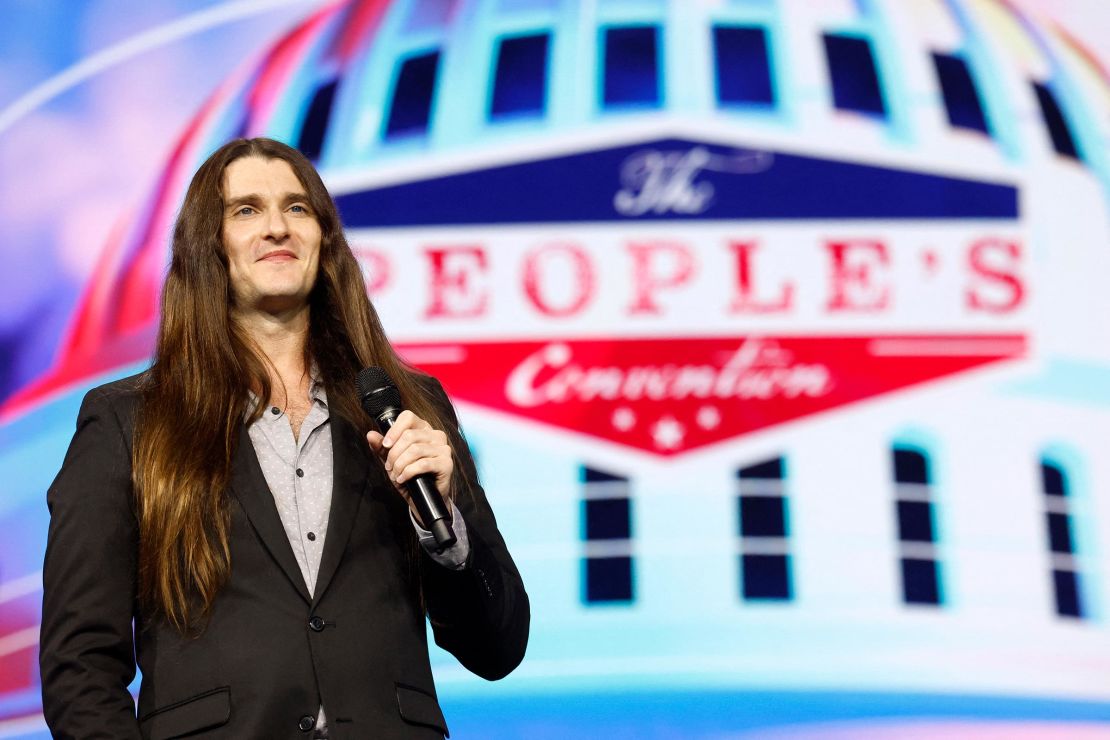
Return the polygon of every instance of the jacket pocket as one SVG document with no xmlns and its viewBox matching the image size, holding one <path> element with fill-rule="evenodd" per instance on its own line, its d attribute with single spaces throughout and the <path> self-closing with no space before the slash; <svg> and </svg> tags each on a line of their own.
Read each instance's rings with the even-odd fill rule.
<svg viewBox="0 0 1110 740">
<path fill-rule="evenodd" d="M 401 716 L 407 723 L 435 728 L 445 736 L 449 737 L 447 726 L 441 710 L 435 697 L 431 694 L 415 687 L 398 683 L 396 687 L 396 695 L 398 707 Z"/>
<path fill-rule="evenodd" d="M 204 730 L 218 727 L 227 723 L 230 717 L 230 687 L 221 687 L 157 709 L 140 718 L 141 731 L 143 735 L 151 740 L 168 740 Z"/>
</svg>

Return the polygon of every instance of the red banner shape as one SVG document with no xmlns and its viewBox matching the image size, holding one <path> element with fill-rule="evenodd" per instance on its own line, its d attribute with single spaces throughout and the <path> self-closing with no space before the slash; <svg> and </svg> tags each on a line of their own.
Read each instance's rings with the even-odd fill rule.
<svg viewBox="0 0 1110 740">
<path fill-rule="evenodd" d="M 439 378 L 455 398 L 668 457 L 771 426 L 996 362 L 1025 356 L 1028 340 L 1021 334 L 998 335 L 851 336 L 793 337 L 743 336 L 707 338 L 577 339 L 535 341 L 404 344 L 399 347 L 407 359 Z"/>
</svg>

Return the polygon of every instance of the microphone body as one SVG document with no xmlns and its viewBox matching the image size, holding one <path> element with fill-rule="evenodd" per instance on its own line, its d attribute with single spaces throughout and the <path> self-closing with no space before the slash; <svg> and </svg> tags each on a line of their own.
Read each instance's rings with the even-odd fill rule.
<svg viewBox="0 0 1110 740">
<path fill-rule="evenodd" d="M 403 484 L 410 497 L 419 516 L 425 527 L 431 531 L 439 552 L 455 544 L 456 538 L 450 524 L 449 510 L 436 487 L 433 475 L 426 473 L 414 477 Z M 392 428 L 403 409 L 399 392 L 387 374 L 379 368 L 371 367 L 360 372 L 356 380 L 361 406 L 374 420 L 380 432 L 384 435 Z"/>
</svg>

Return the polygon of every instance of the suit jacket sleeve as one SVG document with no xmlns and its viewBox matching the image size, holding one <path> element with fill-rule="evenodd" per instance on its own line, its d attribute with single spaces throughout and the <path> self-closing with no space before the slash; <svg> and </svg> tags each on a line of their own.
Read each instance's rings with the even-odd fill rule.
<svg viewBox="0 0 1110 740">
<path fill-rule="evenodd" d="M 86 395 L 79 414 L 76 430 L 61 469 L 46 496 L 51 516 L 43 574 L 43 607 L 40 646 L 40 665 L 45 718 L 55 738 L 140 738 L 134 703 L 127 689 L 135 674 L 132 622 L 135 606 L 138 529 L 132 505 L 130 451 L 121 423 L 105 391 L 95 390 Z"/>
<path fill-rule="evenodd" d="M 450 427 L 447 431 L 457 460 L 455 506 L 465 521 L 471 551 L 466 566 L 460 570 L 450 570 L 436 563 L 422 550 L 422 579 L 426 604 L 436 643 L 456 656 L 467 669 L 489 680 L 496 680 L 510 673 L 523 659 L 527 643 L 530 618 L 529 602 L 519 573 L 508 551 L 477 475 L 475 465 L 459 429 L 456 414 L 437 381 L 431 389 L 435 400 L 444 411 Z"/>
</svg>

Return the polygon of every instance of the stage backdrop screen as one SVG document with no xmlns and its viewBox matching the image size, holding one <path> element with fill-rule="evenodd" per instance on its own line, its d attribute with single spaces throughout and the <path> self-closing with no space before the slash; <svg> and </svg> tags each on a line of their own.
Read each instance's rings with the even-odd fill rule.
<svg viewBox="0 0 1110 740">
<path fill-rule="evenodd" d="M 234 137 L 269 136 L 296 146 L 316 163 L 337 202 L 369 293 L 393 342 L 407 360 L 439 378 L 455 402 L 482 479 L 532 602 L 528 657 L 508 679 L 488 684 L 433 647 L 437 688 L 454 737 L 1081 738 L 1110 736 L 1110 10 L 1104 3 L 997 0 L 254 0 L 53 2 L 6 4 L 0 35 L 0 639 L 0 737 L 44 738 L 37 664 L 48 488 L 61 463 L 85 391 L 148 366 L 173 223 L 191 175 L 212 150 Z"/>
</svg>

